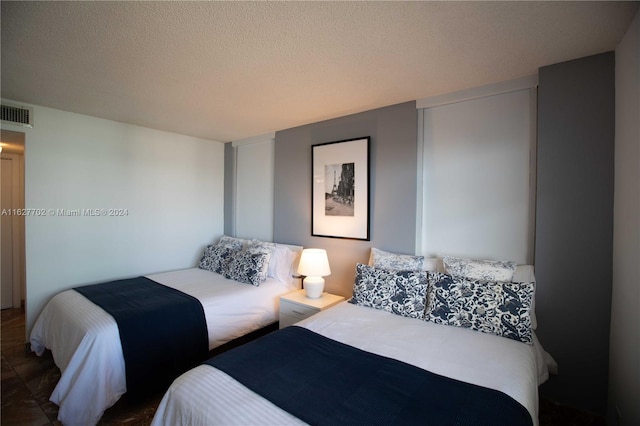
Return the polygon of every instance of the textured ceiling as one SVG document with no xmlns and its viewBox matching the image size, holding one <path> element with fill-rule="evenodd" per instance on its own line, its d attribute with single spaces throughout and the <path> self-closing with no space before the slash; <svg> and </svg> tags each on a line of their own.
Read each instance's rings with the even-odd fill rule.
<svg viewBox="0 0 640 426">
<path fill-rule="evenodd" d="M 616 49 L 638 7 L 638 2 L 186 2 L 1 2 L 1 94 L 3 98 L 219 141 L 230 141 L 389 105 L 535 74 L 538 67 Z"/>
</svg>

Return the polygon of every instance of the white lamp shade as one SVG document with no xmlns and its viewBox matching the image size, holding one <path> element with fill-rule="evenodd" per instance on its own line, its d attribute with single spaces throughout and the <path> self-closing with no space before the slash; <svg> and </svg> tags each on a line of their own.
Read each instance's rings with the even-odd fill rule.
<svg viewBox="0 0 640 426">
<path fill-rule="evenodd" d="M 298 268 L 298 274 L 306 276 L 303 283 L 307 297 L 314 299 L 322 297 L 324 286 L 324 277 L 331 274 L 326 250 L 322 249 L 303 249 Z"/>
<path fill-rule="evenodd" d="M 302 252 L 298 268 L 298 274 L 306 276 L 313 276 L 318 277 L 327 276 L 331 274 L 326 250 L 322 249 L 304 249 Z"/>
</svg>

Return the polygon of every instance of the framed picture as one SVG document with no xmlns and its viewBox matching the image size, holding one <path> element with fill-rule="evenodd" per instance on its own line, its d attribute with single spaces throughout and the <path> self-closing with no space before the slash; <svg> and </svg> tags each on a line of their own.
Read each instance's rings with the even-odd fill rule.
<svg viewBox="0 0 640 426">
<path fill-rule="evenodd" d="M 312 145 L 312 236 L 355 239 L 362 240 L 370 240 L 369 227 L 369 158 L 370 136 L 362 138 Z"/>
</svg>

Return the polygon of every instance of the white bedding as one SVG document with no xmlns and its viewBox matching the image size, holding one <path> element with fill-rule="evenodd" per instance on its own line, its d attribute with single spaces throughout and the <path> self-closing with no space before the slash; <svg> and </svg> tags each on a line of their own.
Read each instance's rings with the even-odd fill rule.
<svg viewBox="0 0 640 426">
<path fill-rule="evenodd" d="M 61 377 L 49 399 L 59 406 L 58 419 L 66 426 L 96 424 L 105 410 L 114 404 L 126 391 L 125 367 L 117 324 L 110 315 L 74 290 L 67 290 L 55 296 L 45 307 L 34 325 L 30 337 L 31 349 L 40 355 L 47 348 L 51 350 L 55 362 L 61 371 Z M 270 277 L 258 287 L 226 279 L 221 275 L 201 269 L 194 268 L 146 276 L 153 280 L 191 295 L 198 299 L 203 306 L 207 324 L 210 349 L 277 321 L 279 306 L 279 295 L 292 291 L 294 287 Z"/>
<path fill-rule="evenodd" d="M 296 324 L 333 339 L 370 352 L 397 359 L 444 376 L 502 391 L 526 407 L 532 417 L 534 426 L 538 424 L 538 386 L 548 378 L 544 351 L 535 337 L 532 345 L 493 335 L 399 316 L 382 311 L 343 302 L 335 307 L 317 314 Z M 208 365 L 201 365 L 177 378 L 164 396 L 153 420 L 152 426 L 198 425 L 298 424 L 302 422 L 240 384 L 224 373 Z"/>
</svg>

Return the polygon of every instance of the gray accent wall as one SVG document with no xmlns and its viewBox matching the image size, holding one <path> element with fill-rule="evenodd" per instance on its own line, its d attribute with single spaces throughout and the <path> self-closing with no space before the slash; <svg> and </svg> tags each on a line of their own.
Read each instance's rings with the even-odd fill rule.
<svg viewBox="0 0 640 426">
<path fill-rule="evenodd" d="M 416 232 L 417 119 L 416 103 L 413 101 L 276 132 L 275 145 L 274 241 L 302 245 L 308 248 L 323 248 L 327 250 L 332 274 L 325 278 L 325 291 L 351 297 L 356 262 L 367 263 L 371 246 L 399 253 L 413 254 L 415 250 Z M 371 136 L 370 155 L 370 241 L 354 240 L 311 236 L 311 145 L 357 138 Z"/>
<path fill-rule="evenodd" d="M 536 236 L 535 267 L 537 286 L 536 300 L 538 321 L 537 333 L 543 346 L 559 364 L 559 376 L 553 376 L 541 388 L 542 395 L 556 402 L 571 405 L 603 415 L 606 409 L 612 279 L 614 145 L 615 106 L 614 101 L 614 53 L 610 52 L 544 67 L 539 69 Z"/>
<path fill-rule="evenodd" d="M 616 49 L 616 122 L 614 222 L 612 308 L 611 319 L 608 422 L 609 426 L 640 425 L 640 405 L 637 400 L 640 394 L 640 321 L 637 316 L 640 311 L 640 226 L 640 12 L 638 12 L 626 35 Z"/>
</svg>

